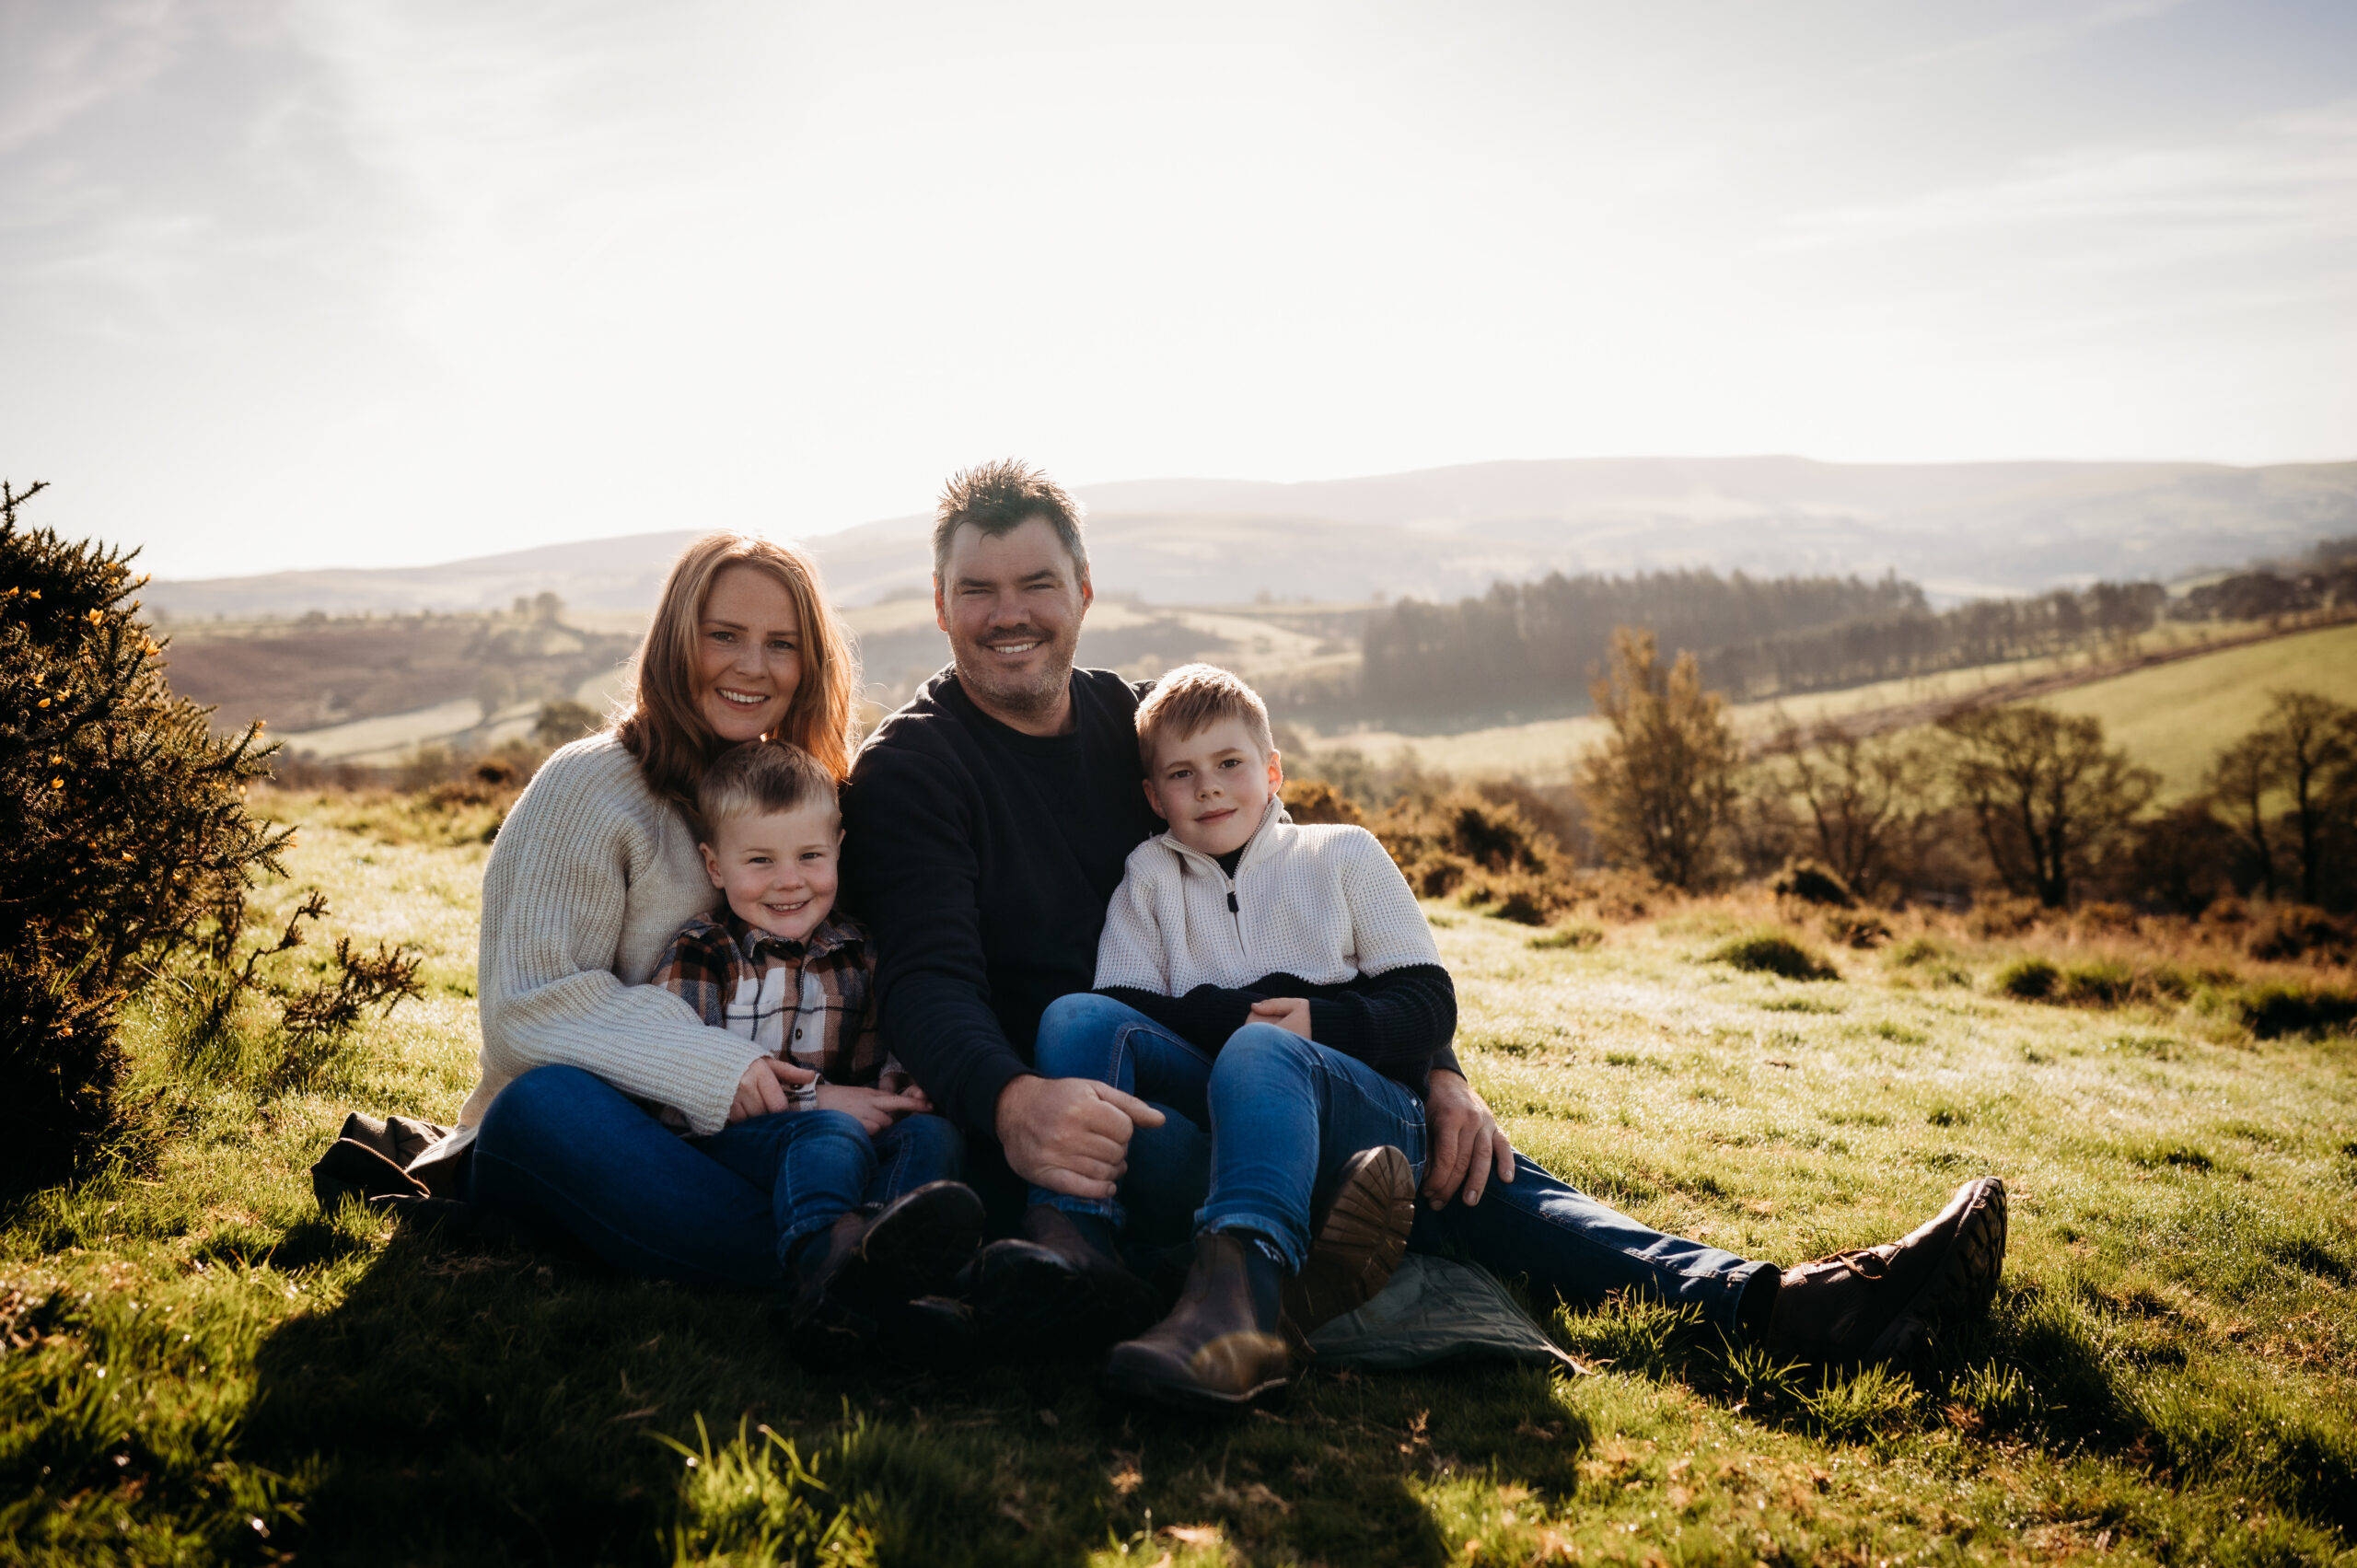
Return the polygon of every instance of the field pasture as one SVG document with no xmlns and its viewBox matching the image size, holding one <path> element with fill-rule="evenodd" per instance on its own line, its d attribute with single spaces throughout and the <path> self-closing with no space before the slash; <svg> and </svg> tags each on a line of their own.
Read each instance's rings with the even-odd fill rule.
<svg viewBox="0 0 2357 1568">
<path fill-rule="evenodd" d="M 2357 624 L 2305 631 L 2100 681 L 2056 695 L 2050 704 L 2064 712 L 2098 717 L 2108 738 L 2163 775 L 2163 802 L 2184 798 L 2200 789 L 2203 772 L 2220 746 L 2244 733 L 2257 722 L 2270 692 L 2282 689 L 2314 692 L 2344 703 L 2357 703 Z"/>
<path fill-rule="evenodd" d="M 2263 628 L 2223 622 L 2216 625 L 2162 625 L 2124 648 L 1983 666 L 1929 676 L 1733 705 L 1728 712 L 1739 736 L 1757 744 L 1773 734 L 1783 715 L 1807 728 L 1829 723 L 1881 723 L 1893 714 L 1914 714 L 2026 683 L 2070 682 L 2064 689 L 2036 699 L 2073 714 L 2091 714 L 2104 721 L 2108 739 L 2164 775 L 2163 802 L 2190 795 L 2217 748 L 2255 724 L 2269 691 L 2283 688 L 2315 691 L 2342 702 L 2357 701 L 2357 626 L 2339 625 L 2266 635 Z M 1408 761 L 1469 779 L 1514 777 L 1538 787 L 1569 783 L 1580 752 L 1601 739 L 1606 726 L 1589 714 L 1434 735 L 1380 728 L 1303 729 L 1313 749 L 1352 748 L 1384 764 Z M 2144 655 L 2189 656 L 2121 674 L 2104 675 L 2103 670 Z"/>
<path fill-rule="evenodd" d="M 1729 1350 L 1677 1315 L 1635 1302 L 1542 1318 L 1585 1375 L 1472 1366 L 1386 1376 L 1315 1371 L 1285 1406 L 1225 1424 L 1122 1406 L 1076 1365 L 1001 1365 L 965 1378 L 796 1370 L 754 1300 L 609 1280 L 563 1257 L 398 1233 L 359 1210 L 319 1217 L 304 1175 L 349 1107 L 447 1119 L 473 1078 L 475 900 L 494 808 L 393 796 L 273 796 L 261 803 L 302 826 L 286 882 L 265 891 L 265 918 L 323 889 L 331 934 L 404 941 L 424 953 L 427 999 L 366 1025 L 316 1081 L 274 1084 L 272 1032 L 260 1016 L 199 1051 L 173 986 L 146 989 L 126 1031 L 160 1132 L 148 1159 L 0 1215 L 0 1547 L 8 1562 L 1346 1563 L 1985 1562 L 2347 1562 L 2357 1543 L 2357 1077 L 2347 1035 L 2257 1037 L 2247 1022 L 2257 986 L 2347 993 L 2347 970 L 2253 963 L 2199 929 L 2043 930 L 1997 941 L 1911 915 L 1880 951 L 1829 950 L 1836 980 L 1781 981 L 1709 958 L 1728 938 L 1770 923 L 1826 952 L 1822 935 L 1753 895 L 1667 904 L 1538 933 L 1443 903 L 1427 906 L 1465 1005 L 1459 1051 L 1523 1149 L 1645 1220 L 1780 1261 L 1893 1237 L 1982 1171 L 2011 1184 L 2012 1256 L 1993 1318 L 1946 1338 L 1927 1365 L 1820 1381 Z M 2076 970 L 2176 976 L 2125 1005 L 2064 1006 L 2009 999 L 1999 977 L 2026 954 Z M 317 944 L 273 961 L 293 971 L 319 961 Z"/>
</svg>

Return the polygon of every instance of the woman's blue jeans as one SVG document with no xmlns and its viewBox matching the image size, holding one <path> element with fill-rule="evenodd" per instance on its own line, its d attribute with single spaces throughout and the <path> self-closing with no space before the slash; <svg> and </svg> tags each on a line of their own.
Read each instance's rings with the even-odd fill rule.
<svg viewBox="0 0 2357 1568">
<path fill-rule="evenodd" d="M 604 1261 L 623 1272 L 694 1283 L 761 1288 L 778 1282 L 793 1246 L 863 1203 L 886 1203 L 932 1180 L 957 1179 L 964 1164 L 962 1137 L 946 1119 L 930 1115 L 907 1116 L 872 1138 L 848 1113 L 816 1109 L 747 1119 L 705 1138 L 682 1138 L 632 1098 L 583 1069 L 553 1064 L 524 1074 L 504 1088 L 486 1113 L 471 1154 L 473 1201 L 576 1237 Z"/>
<path fill-rule="evenodd" d="M 1735 1334 L 1745 1285 L 1771 1265 L 1654 1230 L 1564 1182 L 1519 1155 L 1511 1184 L 1492 1179 L 1477 1205 L 1454 1201 L 1437 1211 L 1420 1205 L 1410 1246 L 1415 1251 L 1461 1255 L 1503 1277 L 1525 1279 L 1535 1292 L 1583 1307 L 1597 1307 L 1615 1292 L 1701 1308 L 1707 1320 Z M 1054 1002 L 1041 1023 L 1035 1063 L 1045 1076 L 1087 1076 L 1124 1088 L 1165 1110 L 1165 1127 L 1133 1132 L 1119 1204 L 1033 1191 L 1033 1201 L 1120 1219 L 1126 1207 L 1131 1234 L 1147 1241 L 1170 1238 L 1145 1231 L 1149 1213 L 1164 1229 L 1171 1214 L 1206 1208 L 1214 1182 L 1211 1122 L 1233 1113 L 1207 1102 L 1214 1062 L 1146 1016 L 1108 997 L 1082 993 Z M 1304 1057 L 1263 1063 L 1237 1081 L 1271 1094 L 1260 1073 L 1293 1074 L 1286 1102 L 1333 1107 L 1344 1084 L 1367 1080 L 1405 1096 L 1399 1085 L 1329 1051 L 1356 1071 L 1348 1076 L 1329 1072 L 1311 1087 Z M 1384 1136 L 1347 1148 L 1354 1125 L 1317 1140 L 1318 1174 L 1328 1174 L 1358 1147 L 1396 1140 Z M 1350 1117 L 1387 1115 L 1388 1094 L 1367 1097 Z M 1312 1147 L 1307 1136 L 1295 1132 L 1287 1144 L 1262 1144 L 1263 1149 Z M 1424 1149 L 1401 1146 L 1421 1173 Z M 1234 1038 L 1260 1031 L 1298 1039 L 1271 1026 L 1256 1026 Z M 1185 1086 L 1203 1086 L 1178 1115 Z"/>
</svg>

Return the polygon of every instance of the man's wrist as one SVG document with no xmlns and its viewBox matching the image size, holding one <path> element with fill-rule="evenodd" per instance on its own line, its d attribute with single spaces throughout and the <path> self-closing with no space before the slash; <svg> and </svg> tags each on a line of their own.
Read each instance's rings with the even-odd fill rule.
<svg viewBox="0 0 2357 1568">
<path fill-rule="evenodd" d="M 993 1104 L 993 1129 L 1002 1145 L 1007 1142 L 1007 1117 L 1011 1101 L 1018 1101 L 1028 1091 L 1027 1086 L 1044 1081 L 1039 1074 L 1024 1070 L 1010 1076 L 1001 1087 Z"/>
</svg>

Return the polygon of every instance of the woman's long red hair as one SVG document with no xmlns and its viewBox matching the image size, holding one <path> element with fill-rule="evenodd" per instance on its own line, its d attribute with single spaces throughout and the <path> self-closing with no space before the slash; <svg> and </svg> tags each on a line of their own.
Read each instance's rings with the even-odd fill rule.
<svg viewBox="0 0 2357 1568">
<path fill-rule="evenodd" d="M 694 820 L 694 794 L 707 765 L 730 744 L 715 735 L 702 716 L 695 686 L 702 618 L 717 575 L 733 565 L 751 566 L 775 577 L 794 600 L 800 633 L 800 679 L 777 735 L 807 751 L 840 784 L 848 773 L 855 738 L 853 696 L 858 683 L 857 656 L 825 597 L 815 563 L 795 547 L 743 534 L 714 533 L 692 542 L 674 563 L 637 656 L 633 709 L 615 729 L 619 740 L 637 759 L 650 788 L 679 804 Z"/>
</svg>

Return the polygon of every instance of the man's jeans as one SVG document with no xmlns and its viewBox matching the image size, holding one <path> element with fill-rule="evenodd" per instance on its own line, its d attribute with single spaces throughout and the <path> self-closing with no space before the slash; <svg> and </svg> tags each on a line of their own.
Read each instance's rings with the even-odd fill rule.
<svg viewBox="0 0 2357 1568">
<path fill-rule="evenodd" d="M 1526 1279 L 1534 1291 L 1585 1308 L 1598 1306 L 1613 1292 L 1701 1307 L 1707 1320 L 1735 1334 L 1745 1285 L 1770 1265 L 1653 1230 L 1565 1183 L 1519 1155 L 1511 1184 L 1491 1179 L 1478 1205 L 1453 1201 L 1438 1212 L 1419 1205 L 1410 1248 L 1420 1252 L 1459 1254 L 1504 1277 Z M 1213 1062 L 1137 1011 L 1106 997 L 1083 993 L 1051 1004 L 1039 1030 L 1037 1066 L 1047 1076 L 1090 1076 L 1132 1093 L 1165 1110 L 1165 1127 L 1134 1132 L 1119 1203 L 1059 1197 L 1035 1189 L 1033 1200 L 1120 1218 L 1126 1204 L 1132 1235 L 1148 1241 L 1172 1238 L 1145 1233 L 1149 1216 L 1161 1230 L 1172 1214 L 1201 1204 L 1211 1191 L 1213 1166 L 1212 1142 L 1202 1122 L 1215 1114 L 1201 1097 L 1186 1101 L 1195 1114 L 1183 1114 L 1176 1098 L 1188 1081 L 1210 1086 Z M 1319 1138 L 1319 1175 L 1328 1174 L 1356 1148 L 1328 1160 L 1328 1139 Z M 1290 1143 L 1259 1144 L 1260 1148 L 1312 1148 L 1310 1138 L 1296 1132 Z M 1399 1086 L 1353 1062 L 1357 1073 L 1392 1090 Z M 1329 1074 L 1316 1092 L 1331 1096 L 1341 1080 Z M 1424 1149 L 1401 1146 L 1421 1173 Z M 1297 1074 L 1291 1094 L 1308 1094 Z M 1249 1081 L 1268 1094 L 1257 1073 Z"/>
<path fill-rule="evenodd" d="M 855 1119 L 843 1112 L 813 1109 L 746 1119 L 707 1138 L 683 1138 L 624 1094 L 583 1069 L 552 1064 L 526 1073 L 504 1088 L 486 1113 L 471 1156 L 473 1201 L 576 1237 L 606 1263 L 625 1272 L 693 1283 L 759 1287 L 777 1283 L 793 1245 L 864 1203 L 884 1204 L 932 1180 L 958 1178 L 962 1168 L 962 1137 L 945 1118 L 908 1115 L 871 1139 Z"/>
</svg>

